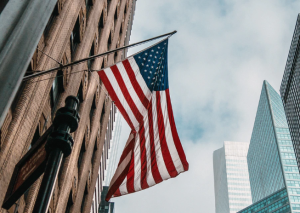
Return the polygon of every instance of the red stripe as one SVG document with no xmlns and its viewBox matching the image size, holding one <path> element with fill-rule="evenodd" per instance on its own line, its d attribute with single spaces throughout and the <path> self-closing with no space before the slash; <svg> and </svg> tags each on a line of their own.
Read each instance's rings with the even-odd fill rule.
<svg viewBox="0 0 300 213">
<path fill-rule="evenodd" d="M 107 201 L 109 201 L 112 196 L 113 194 L 114 196 L 115 197 L 121 196 L 121 194 L 119 188 L 122 183 L 124 180 L 127 174 L 129 169 L 130 163 L 128 163 L 128 164 L 120 175 L 116 180 L 112 186 L 110 187 L 109 188 L 108 192 L 105 199 Z"/>
<path fill-rule="evenodd" d="M 112 99 L 115 103 L 117 107 L 120 111 L 124 118 L 127 122 L 131 128 L 132 129 L 134 129 L 134 127 L 127 113 L 122 105 L 119 100 L 113 88 L 104 71 L 99 71 L 98 73 L 108 92 Z"/>
<path fill-rule="evenodd" d="M 127 175 L 127 189 L 128 193 L 132 193 L 135 192 L 134 185 L 134 174 L 135 176 L 134 171 L 134 149 L 133 149 L 130 165 Z"/>
<path fill-rule="evenodd" d="M 133 137 L 133 138 L 129 143 L 124 149 L 120 158 L 118 166 L 122 163 L 122 162 L 127 156 L 130 151 L 133 150 L 135 142 L 135 137 Z M 133 134 L 133 131 L 131 131 L 131 134 Z"/>
<path fill-rule="evenodd" d="M 115 65 L 114 65 L 110 67 L 116 79 L 123 94 L 123 95 L 131 109 L 131 110 L 139 123 L 141 123 L 143 119 L 143 117 L 139 110 L 138 109 L 131 96 L 127 88 L 123 79 L 117 66 Z"/>
<path fill-rule="evenodd" d="M 189 169 L 189 165 L 186 159 L 186 158 L 182 145 L 180 141 L 176 127 L 174 118 L 172 108 L 169 91 L 169 89 L 166 89 L 166 95 L 168 112 L 171 129 L 174 142 L 178 153 L 185 171 L 186 171 Z"/>
<path fill-rule="evenodd" d="M 156 184 L 161 182 L 163 181 L 159 171 L 158 168 L 156 158 L 156 154 L 154 142 L 154 136 L 153 123 L 152 106 L 152 102 L 150 101 L 148 109 L 148 116 L 149 128 L 150 144 L 151 162 L 151 167 L 152 175 Z"/>
<path fill-rule="evenodd" d="M 141 125 L 140 132 L 139 130 L 140 144 L 140 148 L 141 158 L 140 156 L 141 164 L 141 185 L 142 189 L 145 189 L 149 187 L 147 183 L 146 177 L 147 173 L 147 161 L 146 156 L 145 139 L 145 133 L 144 122 L 142 122 Z"/>
<path fill-rule="evenodd" d="M 121 195 L 121 193 L 119 187 L 115 193 L 114 192 L 114 197 L 122 196 Z"/>
<path fill-rule="evenodd" d="M 149 100 L 148 100 L 140 86 L 140 85 L 137 80 L 134 71 L 133 71 L 129 61 L 127 59 L 122 62 L 125 69 L 130 80 L 132 85 L 141 101 L 147 110 L 149 104 Z"/>
<path fill-rule="evenodd" d="M 132 159 L 134 152 L 133 148 L 134 150 L 135 134 L 133 133 L 133 129 L 131 132 L 129 138 L 131 135 L 132 134 L 134 134 L 134 136 L 133 138 L 125 148 L 123 151 L 122 155 L 119 162 L 119 166 L 127 156 L 130 151 L 132 151 L 131 155 L 131 159 L 129 163 L 127 164 L 125 168 L 120 175 L 116 180 L 113 185 L 109 188 L 108 193 L 106 197 L 106 201 L 108 201 L 112 196 L 112 195 L 116 196 L 114 197 L 121 196 L 121 193 L 119 196 L 117 191 L 127 175 L 131 164 Z"/>
<path fill-rule="evenodd" d="M 177 171 L 175 167 L 168 148 L 166 140 L 165 133 L 164 120 L 161 107 L 160 92 L 158 91 L 156 91 L 156 99 L 157 117 L 157 122 L 159 135 L 161 148 L 163 158 L 167 169 L 171 177 L 174 177 L 178 175 Z"/>
</svg>

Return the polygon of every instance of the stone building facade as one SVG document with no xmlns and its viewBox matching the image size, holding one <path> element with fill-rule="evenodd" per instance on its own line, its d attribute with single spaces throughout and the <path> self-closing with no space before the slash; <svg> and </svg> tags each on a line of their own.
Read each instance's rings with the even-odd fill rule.
<svg viewBox="0 0 300 213">
<path fill-rule="evenodd" d="M 1 128 L 0 149 L 0 204 L 2 205 L 15 165 L 52 123 L 56 110 L 64 105 L 65 98 L 70 95 L 76 95 L 80 100 L 79 112 L 81 117 L 77 131 L 72 134 L 74 141 L 72 154 L 63 160 L 62 164 L 52 197 L 48 212 L 90 212 L 99 168 L 102 175 L 104 174 L 105 164 L 109 144 L 108 140 L 111 136 L 116 108 L 102 85 L 97 73 L 89 71 L 102 69 L 121 60 L 126 54 L 125 50 L 65 69 L 45 75 L 23 82 Z M 120 47 L 128 43 L 134 14 L 136 0 L 58 0 L 28 68 L 27 74 L 49 69 L 58 66 L 58 62 L 64 64 Z M 31 187 L 11 208 L 8 212 L 32 212 L 41 181 L 40 177 Z M 7 212 L 7 210 L 0 208 L 0 212 Z"/>
</svg>

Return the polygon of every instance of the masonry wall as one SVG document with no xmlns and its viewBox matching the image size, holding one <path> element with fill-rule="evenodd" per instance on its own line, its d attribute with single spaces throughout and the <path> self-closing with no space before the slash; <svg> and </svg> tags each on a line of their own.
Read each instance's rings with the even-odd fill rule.
<svg viewBox="0 0 300 213">
<path fill-rule="evenodd" d="M 15 165 L 28 150 L 40 134 L 41 136 L 51 124 L 56 110 L 64 105 L 65 98 L 70 95 L 78 96 L 81 101 L 79 111 L 81 119 L 77 131 L 73 133 L 74 145 L 71 155 L 63 160 L 50 205 L 49 212 L 90 212 L 93 195 L 99 168 L 103 174 L 107 157 L 106 153 L 109 146 L 107 137 L 111 136 L 112 122 L 116 109 L 101 82 L 97 73 L 88 71 L 99 70 L 120 60 L 125 56 L 125 51 L 120 51 L 116 54 L 112 54 L 107 57 L 97 58 L 89 64 L 85 62 L 67 69 L 45 75 L 23 82 L 1 128 L 0 149 L 0 204 L 2 205 Z M 57 5 L 29 65 L 27 74 L 29 74 L 59 66 L 58 62 L 64 64 L 125 45 L 125 41 L 128 41 L 130 33 L 135 0 L 58 0 Z M 32 212 L 41 181 L 41 176 L 32 186 L 12 207 L 8 212 Z M 8 211 L 0 208 L 0 213 Z M 71 37 L 79 39 L 74 42 Z"/>
</svg>

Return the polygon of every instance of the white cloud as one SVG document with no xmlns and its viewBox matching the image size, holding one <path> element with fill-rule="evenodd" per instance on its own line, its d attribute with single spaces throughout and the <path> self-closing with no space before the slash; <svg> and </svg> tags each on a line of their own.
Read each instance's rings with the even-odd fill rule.
<svg viewBox="0 0 300 213">
<path fill-rule="evenodd" d="M 191 0 L 187 1 L 169 0 L 138 0 L 137 4 L 131 39 L 131 43 L 178 29 L 178 33 L 171 37 L 169 45 L 169 78 L 170 90 L 177 127 L 190 165 L 189 171 L 176 177 L 144 191 L 114 199 L 116 203 L 116 212 L 131 213 L 170 212 L 174 213 L 191 212 L 197 212 L 214 213 L 214 198 L 212 152 L 222 146 L 223 141 L 250 141 L 251 134 L 263 80 L 267 80 L 278 91 L 280 85 L 297 16 L 300 5 L 300 1 L 266 0 L 262 1 L 252 0 Z M 125 144 L 129 133 L 125 123 L 121 143 Z M 132 49 L 129 53 L 134 53 L 137 49 Z M 119 151 L 123 148 L 121 144 Z"/>
</svg>

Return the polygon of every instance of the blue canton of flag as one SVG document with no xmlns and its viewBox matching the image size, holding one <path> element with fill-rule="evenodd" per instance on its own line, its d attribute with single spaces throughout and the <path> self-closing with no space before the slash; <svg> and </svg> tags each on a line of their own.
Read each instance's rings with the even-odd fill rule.
<svg viewBox="0 0 300 213">
<path fill-rule="evenodd" d="M 134 58 L 147 85 L 151 92 L 154 90 L 156 91 L 165 90 L 168 88 L 168 66 L 167 61 L 168 51 L 168 40 L 165 41 L 154 46 L 134 56 Z"/>
</svg>

